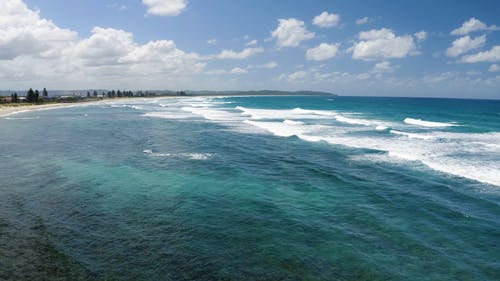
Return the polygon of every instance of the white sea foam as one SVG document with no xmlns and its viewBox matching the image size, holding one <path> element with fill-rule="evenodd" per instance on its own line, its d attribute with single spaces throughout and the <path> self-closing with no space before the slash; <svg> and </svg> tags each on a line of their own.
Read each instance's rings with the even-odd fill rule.
<svg viewBox="0 0 500 281">
<path fill-rule="evenodd" d="M 267 122 L 246 120 L 245 123 L 260 128 L 277 136 L 285 137 L 296 136 L 305 141 L 314 142 L 323 141 L 336 145 L 341 145 L 349 147 L 385 151 L 388 161 L 392 158 L 410 161 L 418 161 L 434 170 L 479 181 L 490 184 L 500 186 L 500 148 L 495 144 L 500 143 L 500 133 L 473 134 L 436 132 L 427 134 L 411 133 L 394 130 L 389 131 L 394 134 L 405 138 L 391 138 L 385 135 L 361 136 L 351 134 L 353 132 L 340 127 L 298 124 L 291 124 L 287 122 Z"/>
<path fill-rule="evenodd" d="M 405 137 L 412 138 L 426 140 L 435 139 L 435 137 L 430 135 L 423 134 L 411 133 L 395 130 L 390 130 L 389 132 L 396 135 L 407 136 Z"/>
<path fill-rule="evenodd" d="M 168 111 L 165 111 L 161 112 L 148 112 L 142 115 L 142 116 L 147 117 L 151 117 L 167 119 L 184 119 L 197 118 L 197 116 L 195 115 L 180 111 L 181 112 Z"/>
<path fill-rule="evenodd" d="M 423 133 L 410 127 L 395 123 L 363 118 L 353 113 L 342 113 L 326 110 L 309 110 L 300 108 L 290 109 L 253 109 L 239 106 L 234 109 L 215 106 L 213 100 L 205 99 L 171 102 L 161 102 L 171 110 L 164 112 L 165 107 L 157 106 L 156 110 L 145 114 L 146 116 L 177 119 L 181 113 L 181 118 L 194 117 L 201 117 L 211 122 L 215 122 L 242 133 L 269 133 L 282 137 L 288 137 L 295 136 L 305 141 L 312 142 L 324 141 L 333 145 L 340 145 L 353 148 L 370 149 L 385 152 L 385 154 L 378 154 L 377 158 L 393 161 L 404 162 L 416 167 L 411 161 L 416 161 L 434 170 L 479 181 L 490 184 L 500 186 L 500 133 L 456 133 L 439 131 L 440 128 L 460 125 L 456 124 L 426 121 L 409 118 L 404 119 L 406 124 L 428 127 L 434 127 L 434 130 Z M 214 157 L 210 154 L 184 153 L 179 154 L 161 153 L 155 153 L 151 151 L 144 152 L 152 157 L 177 157 L 196 160 L 200 160 Z M 358 134 L 365 126 L 372 126 L 375 131 L 388 131 L 389 134 Z"/>
<path fill-rule="evenodd" d="M 355 125 L 359 125 L 370 126 L 374 125 L 375 126 L 379 126 L 379 122 L 363 119 L 356 119 L 337 115 L 334 119 L 340 122 Z"/>
<path fill-rule="evenodd" d="M 332 111 L 316 110 L 307 110 L 299 108 L 291 109 L 278 109 L 274 110 L 266 109 L 254 109 L 237 106 L 235 109 L 242 111 L 241 115 L 255 120 L 268 119 L 286 119 L 290 120 L 305 119 L 328 119 L 335 115 L 336 113 Z"/>
<path fill-rule="evenodd" d="M 184 158 L 194 160 L 206 160 L 211 158 L 215 156 L 217 154 L 211 153 L 156 153 L 149 149 L 144 149 L 143 152 L 144 153 L 151 156 L 152 157 L 161 157 Z"/>
<path fill-rule="evenodd" d="M 288 120 L 284 120 L 283 123 L 289 125 L 303 125 L 304 123 L 305 122 L 298 121 Z"/>
<path fill-rule="evenodd" d="M 199 115 L 209 120 L 216 121 L 232 122 L 233 121 L 241 121 L 242 117 L 238 114 L 230 112 L 225 110 L 217 109 L 206 108 L 190 107 L 183 107 L 182 110 L 185 111 L 190 112 L 194 114 Z"/>
<path fill-rule="evenodd" d="M 40 119 L 40 117 L 38 116 L 34 117 L 6 117 L 3 119 L 12 120 L 31 120 Z"/>
<path fill-rule="evenodd" d="M 413 125 L 428 127 L 443 127 L 460 126 L 460 125 L 453 123 L 447 123 L 439 122 L 427 121 L 419 119 L 409 118 L 405 118 L 404 121 L 405 123 Z"/>
</svg>

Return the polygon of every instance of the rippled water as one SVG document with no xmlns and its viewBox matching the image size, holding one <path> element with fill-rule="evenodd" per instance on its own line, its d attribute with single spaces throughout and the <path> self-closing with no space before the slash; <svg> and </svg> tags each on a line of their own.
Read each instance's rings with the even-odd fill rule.
<svg viewBox="0 0 500 281">
<path fill-rule="evenodd" d="M 500 280 L 500 101 L 326 97 L 229 97 L 216 98 L 149 99 L 107 103 L 16 114 L 0 120 L 0 280 L 79 280 L 183 280 L 242 279 L 277 280 Z"/>
</svg>

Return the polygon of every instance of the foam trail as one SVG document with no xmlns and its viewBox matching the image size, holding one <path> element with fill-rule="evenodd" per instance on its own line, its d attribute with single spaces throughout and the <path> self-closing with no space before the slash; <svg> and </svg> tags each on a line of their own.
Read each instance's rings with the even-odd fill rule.
<svg viewBox="0 0 500 281">
<path fill-rule="evenodd" d="M 339 121 L 340 122 L 355 125 L 360 125 L 369 126 L 374 125 L 376 126 L 380 123 L 372 121 L 363 119 L 358 119 L 350 118 L 342 116 L 338 115 L 340 116 L 335 116 L 335 120 Z"/>
<path fill-rule="evenodd" d="M 419 119 L 409 118 L 405 118 L 404 121 L 404 123 L 408 124 L 421 126 L 428 127 L 443 127 L 460 126 L 460 125 L 452 123 L 435 122 L 431 121 L 427 121 Z"/>
<path fill-rule="evenodd" d="M 268 119 L 286 119 L 290 120 L 305 119 L 328 119 L 337 114 L 333 111 L 319 110 L 307 110 L 299 108 L 291 109 L 278 109 L 274 110 L 266 109 L 254 109 L 246 108 L 238 105 L 235 109 L 241 111 L 242 111 L 241 115 L 255 120 Z"/>
<path fill-rule="evenodd" d="M 195 115 L 183 112 L 175 112 L 169 111 L 167 112 L 149 112 L 142 115 L 142 116 L 147 117 L 151 117 L 167 119 L 181 119 L 196 118 L 197 116 Z"/>
<path fill-rule="evenodd" d="M 144 149 L 143 152 L 144 153 L 151 156 L 152 157 L 168 157 L 181 158 L 185 158 L 193 160 L 207 160 L 215 156 L 217 154 L 211 153 L 154 153 L 152 150 L 148 149 Z"/>
<path fill-rule="evenodd" d="M 220 121 L 231 122 L 236 120 L 241 119 L 241 115 L 233 113 L 223 110 L 216 109 L 210 108 L 211 109 L 205 108 L 195 107 L 183 107 L 182 110 L 185 111 L 190 112 L 194 114 L 199 115 L 205 118 L 206 119 L 214 121 Z"/>
<path fill-rule="evenodd" d="M 334 145 L 342 145 L 347 147 L 376 150 L 386 152 L 387 160 L 398 159 L 409 161 L 417 161 L 434 170 L 466 178 L 493 185 L 500 186 L 500 163 L 496 155 L 500 152 L 496 142 L 500 143 L 500 133 L 493 133 L 477 134 L 436 132 L 429 134 L 408 133 L 396 130 L 389 130 L 391 134 L 402 136 L 406 138 L 389 138 L 385 135 L 360 136 L 351 134 L 355 131 L 340 127 L 298 124 L 287 122 L 268 122 L 247 120 L 243 123 L 260 128 L 277 136 L 284 137 L 296 136 L 304 141 L 313 142 L 324 141 Z"/>
<path fill-rule="evenodd" d="M 412 138 L 426 140 L 435 139 L 435 137 L 433 136 L 425 135 L 423 134 L 409 133 L 396 130 L 390 130 L 389 132 L 396 135 L 400 135 L 405 136 L 409 138 Z"/>
<path fill-rule="evenodd" d="M 298 121 L 288 120 L 284 120 L 283 123 L 289 125 L 303 125 L 304 123 L 305 122 Z"/>
</svg>

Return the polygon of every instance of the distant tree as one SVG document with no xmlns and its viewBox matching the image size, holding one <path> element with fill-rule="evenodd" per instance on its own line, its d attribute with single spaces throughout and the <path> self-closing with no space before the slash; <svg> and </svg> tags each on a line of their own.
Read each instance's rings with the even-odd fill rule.
<svg viewBox="0 0 500 281">
<path fill-rule="evenodd" d="M 34 97 L 33 101 L 36 103 L 40 102 L 39 101 L 39 98 L 40 94 L 39 90 L 35 90 Z"/>
<path fill-rule="evenodd" d="M 96 97 L 98 96 L 98 94 L 96 90 L 93 91 L 93 96 Z"/>
<path fill-rule="evenodd" d="M 44 98 L 48 97 L 48 93 L 46 88 L 43 88 L 42 94 Z"/>
<path fill-rule="evenodd" d="M 13 102 L 17 102 L 15 103 L 19 102 L 18 94 L 16 93 L 14 93 L 13 96 Z"/>
<path fill-rule="evenodd" d="M 88 98 L 92 96 L 91 95 L 89 91 L 87 91 L 87 96 Z"/>
<path fill-rule="evenodd" d="M 27 93 L 26 97 L 26 101 L 28 102 L 32 102 L 34 101 L 34 97 L 35 93 L 32 88 L 30 88 Z"/>
</svg>

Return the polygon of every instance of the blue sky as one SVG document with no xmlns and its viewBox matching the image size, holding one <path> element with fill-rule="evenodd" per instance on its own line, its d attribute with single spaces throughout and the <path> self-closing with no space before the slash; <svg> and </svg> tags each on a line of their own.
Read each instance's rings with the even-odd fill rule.
<svg viewBox="0 0 500 281">
<path fill-rule="evenodd" d="M 229 90 L 273 89 L 286 90 L 321 90 L 346 95 L 415 96 L 500 98 L 500 42 L 499 1 L 355 1 L 231 0 L 129 0 L 125 1 L 87 0 L 7 0 L 0 2 L 0 83 L 3 89 L 22 89 L 30 87 L 58 89 L 70 89 L 87 88 Z"/>
</svg>

